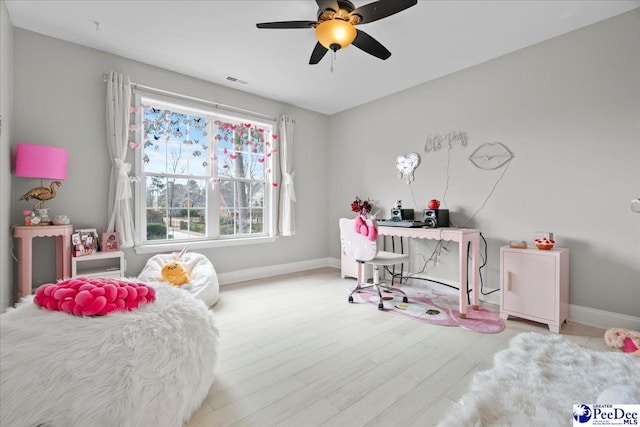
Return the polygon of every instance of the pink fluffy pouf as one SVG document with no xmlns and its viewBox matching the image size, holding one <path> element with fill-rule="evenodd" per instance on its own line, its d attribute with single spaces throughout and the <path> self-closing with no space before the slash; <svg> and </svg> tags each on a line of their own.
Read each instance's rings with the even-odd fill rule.
<svg viewBox="0 0 640 427">
<path fill-rule="evenodd" d="M 155 300 L 155 289 L 140 282 L 133 282 L 115 279 L 78 277 L 39 287 L 34 298 L 34 302 L 41 307 L 49 310 L 66 312 L 78 316 L 85 316 L 104 315 L 116 310 L 131 310 L 137 308 L 141 305 Z"/>
</svg>

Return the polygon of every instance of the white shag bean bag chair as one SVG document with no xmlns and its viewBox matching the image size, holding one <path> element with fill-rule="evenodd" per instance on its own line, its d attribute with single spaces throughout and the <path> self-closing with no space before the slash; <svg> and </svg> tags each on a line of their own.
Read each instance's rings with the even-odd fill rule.
<svg viewBox="0 0 640 427">
<path fill-rule="evenodd" d="M 32 302 L 33 296 L 25 297 L 20 304 L 0 316 L 0 426 L 16 427 L 139 427 L 144 426 L 181 427 L 202 404 L 213 382 L 218 332 L 215 325 L 213 312 L 190 294 L 162 283 L 149 284 L 156 289 L 156 301 L 130 311 L 115 311 L 104 316 L 80 317 L 63 312 L 44 309 Z"/>
<path fill-rule="evenodd" d="M 191 281 L 179 287 L 185 291 L 187 291 L 202 301 L 208 306 L 214 305 L 219 300 L 219 284 L 214 266 L 207 257 L 201 254 L 188 252 L 181 254 L 178 260 L 183 264 Z M 150 257 L 137 279 L 144 282 L 162 282 L 161 270 L 166 263 L 174 260 L 174 254 L 158 254 Z"/>
</svg>

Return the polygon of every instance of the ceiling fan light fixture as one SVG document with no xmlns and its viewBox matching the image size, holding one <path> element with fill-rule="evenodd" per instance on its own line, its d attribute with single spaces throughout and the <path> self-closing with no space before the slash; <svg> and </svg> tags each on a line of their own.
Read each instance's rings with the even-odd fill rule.
<svg viewBox="0 0 640 427">
<path fill-rule="evenodd" d="M 335 51 L 341 48 L 344 48 L 351 44 L 356 37 L 357 33 L 356 29 L 349 23 L 340 19 L 334 19 L 322 22 L 316 27 L 316 35 L 319 42 L 326 48 Z"/>
<path fill-rule="evenodd" d="M 318 6 L 317 21 L 300 20 L 258 23 L 256 28 L 273 29 L 315 29 L 317 40 L 309 60 L 310 65 L 318 64 L 328 51 L 332 51 L 331 59 L 334 60 L 336 51 L 347 47 L 351 44 L 368 54 L 383 60 L 389 59 L 391 52 L 375 39 L 365 32 L 359 29 L 359 25 L 377 21 L 400 12 L 417 4 L 419 0 L 377 0 L 356 8 L 351 0 L 315 0 Z"/>
</svg>

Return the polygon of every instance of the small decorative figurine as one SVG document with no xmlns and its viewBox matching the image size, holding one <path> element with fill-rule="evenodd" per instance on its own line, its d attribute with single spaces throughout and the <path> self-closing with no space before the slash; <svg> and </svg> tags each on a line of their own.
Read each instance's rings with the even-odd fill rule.
<svg viewBox="0 0 640 427">
<path fill-rule="evenodd" d="M 27 226 L 32 225 L 32 221 L 33 212 L 30 210 L 24 210 L 23 213 L 25 221 L 25 225 Z"/>
</svg>

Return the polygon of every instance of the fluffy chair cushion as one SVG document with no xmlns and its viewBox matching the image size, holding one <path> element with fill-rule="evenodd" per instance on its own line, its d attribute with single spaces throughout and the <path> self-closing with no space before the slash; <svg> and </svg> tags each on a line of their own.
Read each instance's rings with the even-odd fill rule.
<svg viewBox="0 0 640 427">
<path fill-rule="evenodd" d="M 152 284 L 156 291 L 156 301 L 131 311 L 115 311 L 107 316 L 79 317 L 56 311 L 43 310 L 33 303 L 31 296 L 24 298 L 20 304 L 0 316 L 0 425 L 19 427 L 47 426 L 86 427 L 182 426 L 201 405 L 213 381 L 218 333 L 214 323 L 213 313 L 201 302 L 188 293 L 167 284 Z"/>
<path fill-rule="evenodd" d="M 116 310 L 131 310 L 137 308 L 141 305 L 155 300 L 155 289 L 144 284 L 140 283 L 115 279 L 78 277 L 53 284 L 47 284 L 39 287 L 34 298 L 34 302 L 44 308 L 55 311 L 62 311 L 79 316 L 104 315 Z"/>
<path fill-rule="evenodd" d="M 201 300 L 208 306 L 214 305 L 219 300 L 219 284 L 214 266 L 207 257 L 199 253 L 187 252 L 180 257 L 180 262 L 184 267 L 190 279 L 188 283 L 183 284 L 180 289 L 188 291 L 197 298 Z M 150 258 L 141 272 L 138 276 L 138 280 L 145 282 L 162 282 L 162 268 L 168 263 L 174 260 L 173 254 L 157 254 Z"/>
</svg>

